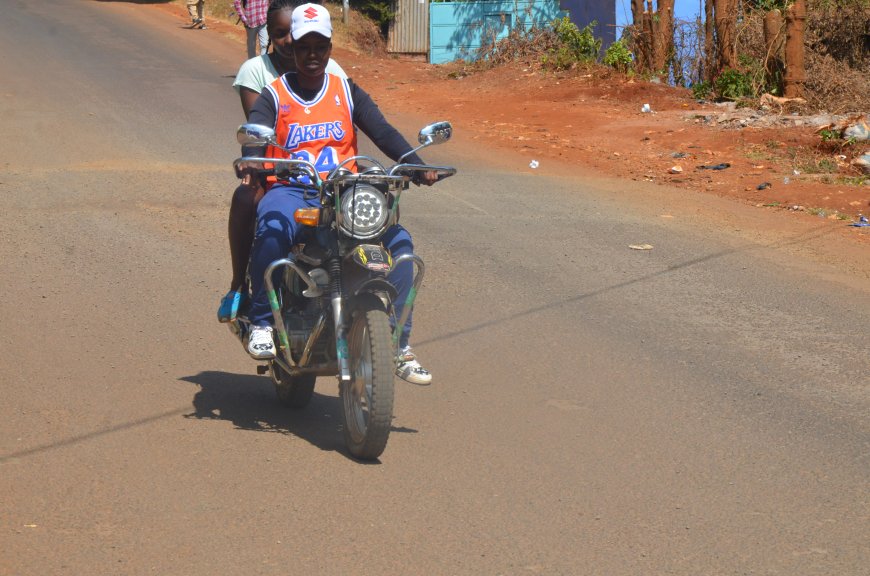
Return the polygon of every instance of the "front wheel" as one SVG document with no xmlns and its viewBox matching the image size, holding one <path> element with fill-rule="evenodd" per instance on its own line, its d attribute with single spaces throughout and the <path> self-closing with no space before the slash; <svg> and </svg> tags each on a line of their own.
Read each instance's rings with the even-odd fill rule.
<svg viewBox="0 0 870 576">
<path fill-rule="evenodd" d="M 343 409 L 345 441 L 351 454 L 359 459 L 370 460 L 378 458 L 385 449 L 390 431 L 393 411 L 395 363 L 391 332 L 388 316 L 378 301 L 373 300 L 364 304 L 355 312 L 348 336 L 348 346 L 351 365 L 351 380 L 340 385 L 340 395 Z"/>
</svg>

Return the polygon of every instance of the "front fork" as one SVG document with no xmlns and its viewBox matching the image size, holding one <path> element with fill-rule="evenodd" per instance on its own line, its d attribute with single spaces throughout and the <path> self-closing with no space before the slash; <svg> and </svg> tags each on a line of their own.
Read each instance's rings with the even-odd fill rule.
<svg viewBox="0 0 870 576">
<path fill-rule="evenodd" d="M 343 306 L 343 296 L 341 286 L 341 269 L 339 259 L 331 262 L 330 271 L 330 295 L 332 304 L 336 338 L 336 349 L 338 361 L 340 381 L 350 381 L 352 378 L 347 340 L 348 321 Z M 401 315 L 393 330 L 393 346 L 397 347 L 402 330 L 410 314 L 424 275 L 425 266 L 422 259 L 414 254 L 405 254 L 400 256 L 393 261 L 393 270 L 401 263 L 410 262 L 416 265 L 416 270 L 411 287 L 405 301 Z"/>
<path fill-rule="evenodd" d="M 337 360 L 339 371 L 339 379 L 343 382 L 348 382 L 352 380 L 347 339 L 347 323 L 343 305 L 343 297 L 341 283 L 341 259 L 335 258 L 329 262 L 330 297 L 333 313 Z"/>
</svg>

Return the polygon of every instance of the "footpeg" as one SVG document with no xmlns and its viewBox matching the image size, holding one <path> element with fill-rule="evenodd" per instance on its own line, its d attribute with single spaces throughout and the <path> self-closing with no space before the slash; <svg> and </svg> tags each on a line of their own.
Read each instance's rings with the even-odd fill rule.
<svg viewBox="0 0 870 576">
<path fill-rule="evenodd" d="M 269 365 L 265 364 L 258 364 L 256 370 L 258 375 L 264 375 L 268 373 L 269 371 Z"/>
</svg>

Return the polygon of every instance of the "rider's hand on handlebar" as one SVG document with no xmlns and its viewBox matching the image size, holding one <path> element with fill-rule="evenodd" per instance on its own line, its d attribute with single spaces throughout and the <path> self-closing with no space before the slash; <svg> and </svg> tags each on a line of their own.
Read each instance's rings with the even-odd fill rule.
<svg viewBox="0 0 870 576">
<path fill-rule="evenodd" d="M 425 185 L 430 186 L 438 181 L 439 178 L 437 173 L 434 171 L 426 171 L 417 174 L 414 179 L 414 182 L 419 185 Z"/>
<path fill-rule="evenodd" d="M 241 180 L 242 185 L 260 187 L 260 179 L 258 175 L 258 169 L 256 165 L 249 165 L 246 163 L 242 163 L 238 166 L 242 175 Z"/>
</svg>

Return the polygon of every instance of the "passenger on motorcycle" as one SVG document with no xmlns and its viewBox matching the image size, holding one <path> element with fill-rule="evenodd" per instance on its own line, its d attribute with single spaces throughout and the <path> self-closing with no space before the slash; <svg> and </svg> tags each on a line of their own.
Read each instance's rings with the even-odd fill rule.
<svg viewBox="0 0 870 576">
<path fill-rule="evenodd" d="M 274 0 L 268 7 L 266 27 L 272 47 L 272 52 L 245 61 L 241 66 L 233 84 L 239 95 L 245 118 L 249 117 L 251 108 L 263 89 L 285 73 L 296 70 L 295 62 L 291 48 L 291 16 L 293 9 L 306 2 L 300 0 Z M 247 295 L 247 285 L 246 276 L 253 238 L 256 206 L 265 190 L 257 182 L 246 179 L 235 190 L 232 198 L 228 221 L 228 233 L 232 270 L 232 277 L 229 291 L 221 300 L 217 315 L 220 322 L 229 322 L 235 318 Z M 326 71 L 343 78 L 347 77 L 344 71 L 331 57 L 327 64 Z"/>
<path fill-rule="evenodd" d="M 292 11 L 292 47 L 297 71 L 286 73 L 263 90 L 251 109 L 249 122 L 275 128 L 277 140 L 293 150 L 292 154 L 270 146 L 265 155 L 273 157 L 293 157 L 310 161 L 319 169 L 323 177 L 343 160 L 357 154 L 356 128 L 362 130 L 383 153 L 395 161 L 413 148 L 388 122 L 368 94 L 351 81 L 325 72 L 330 55 L 332 30 L 329 12 L 318 4 L 305 4 Z M 256 231 L 250 265 L 252 300 L 249 315 L 252 327 L 248 347 L 249 354 L 256 359 L 272 359 L 275 354 L 271 323 L 272 314 L 266 293 L 264 274 L 270 263 L 285 256 L 298 241 L 302 230 L 292 217 L 298 208 L 318 205 L 319 199 L 306 198 L 301 187 L 279 183 L 270 186 L 257 208 Z M 410 316 L 399 337 L 401 353 L 396 374 L 414 383 L 429 383 L 432 375 L 420 365 L 408 344 L 411 328 Z M 399 292 L 396 301 L 397 318 L 412 286 L 413 265 L 406 261 L 391 272 L 389 278 Z M 381 239 L 394 258 L 413 251 L 411 235 L 401 225 L 395 225 Z M 437 180 L 435 172 L 426 172 L 419 180 L 429 186 Z M 405 159 L 411 163 L 424 163 L 415 153 Z M 257 152 L 246 148 L 242 155 L 250 155 Z"/>
</svg>

